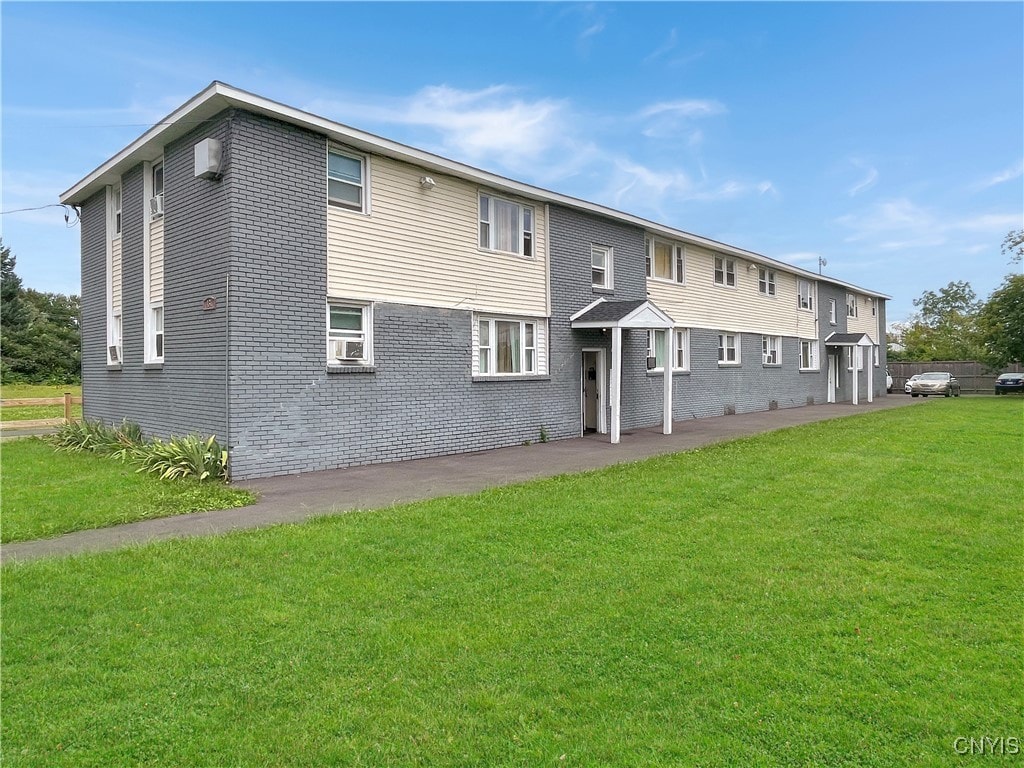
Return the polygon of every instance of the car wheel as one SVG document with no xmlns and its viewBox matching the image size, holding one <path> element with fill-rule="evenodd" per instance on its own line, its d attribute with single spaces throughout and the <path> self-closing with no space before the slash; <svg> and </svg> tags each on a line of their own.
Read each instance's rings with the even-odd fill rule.
<svg viewBox="0 0 1024 768">
<path fill-rule="evenodd" d="M 959 398 L 960 396 L 960 391 L 957 391 L 954 395 L 954 397 Z"/>
<path fill-rule="evenodd" d="M 914 398 L 918 397 L 918 393 L 911 393 L 911 397 L 915 397 Z"/>
<path fill-rule="evenodd" d="M 952 396 L 952 391 L 951 389 L 947 389 L 944 394 L 945 397 L 948 398 Z"/>
</svg>

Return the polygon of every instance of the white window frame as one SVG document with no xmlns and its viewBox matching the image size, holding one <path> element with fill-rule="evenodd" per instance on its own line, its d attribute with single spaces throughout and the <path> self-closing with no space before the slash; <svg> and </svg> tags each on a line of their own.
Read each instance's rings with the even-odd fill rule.
<svg viewBox="0 0 1024 768">
<path fill-rule="evenodd" d="M 768 366 L 778 366 L 782 364 L 782 340 L 780 336 L 762 335 L 762 364 Z"/>
<path fill-rule="evenodd" d="M 113 238 L 119 238 L 122 233 L 122 213 L 123 199 L 122 201 L 123 189 L 121 181 L 114 185 L 112 194 L 113 200 Z"/>
<path fill-rule="evenodd" d="M 880 354 L 879 345 L 873 345 L 873 367 L 880 367 Z"/>
<path fill-rule="evenodd" d="M 775 270 L 771 270 L 764 267 L 758 267 L 758 289 L 760 294 L 772 297 L 777 297 L 777 283 Z"/>
<path fill-rule="evenodd" d="M 352 211 L 358 213 L 369 213 L 370 188 L 369 183 L 369 160 L 367 156 L 346 150 L 336 146 L 329 146 L 325 160 L 326 185 L 327 200 L 329 205 L 338 209 Z M 330 158 L 331 154 L 358 162 L 360 170 L 360 178 L 358 184 L 347 178 L 332 177 L 330 169 Z M 330 192 L 330 184 L 331 180 L 359 189 L 360 199 L 358 205 L 340 198 L 332 198 Z"/>
<path fill-rule="evenodd" d="M 835 298 L 829 298 L 829 320 L 831 325 L 836 325 L 838 316 L 837 311 L 837 303 Z"/>
<path fill-rule="evenodd" d="M 108 365 L 118 365 L 123 363 L 123 322 L 121 313 L 112 313 L 109 330 L 107 357 L 107 361 Z M 116 361 L 110 353 L 110 347 L 116 348 L 117 354 Z"/>
<path fill-rule="evenodd" d="M 603 289 L 612 289 L 614 286 L 614 248 L 610 246 L 606 246 L 595 244 L 591 244 L 592 280 L 592 287 Z M 596 266 L 595 256 L 599 254 L 603 256 L 603 267 Z M 599 283 L 596 277 L 599 272 L 601 276 L 601 280 Z"/>
<path fill-rule="evenodd" d="M 818 341 L 814 340 L 800 339 L 800 345 L 799 370 L 804 371 L 816 371 L 820 369 L 818 350 Z M 805 358 L 809 362 L 805 366 Z"/>
<path fill-rule="evenodd" d="M 690 343 L 689 328 L 672 328 L 672 345 L 670 351 L 672 358 L 672 372 L 686 372 L 690 370 Z M 647 357 L 657 358 L 658 351 L 661 347 L 661 341 L 658 336 L 665 333 L 665 329 L 649 329 L 647 337 Z M 656 365 L 648 370 L 653 373 L 664 371 L 664 365 Z"/>
<path fill-rule="evenodd" d="M 148 347 L 150 352 L 149 357 L 150 362 L 155 362 L 159 363 L 164 361 L 165 349 L 165 335 L 164 328 L 165 318 L 164 307 L 162 303 L 157 303 L 150 306 L 150 315 Z"/>
<path fill-rule="evenodd" d="M 859 371 L 864 370 L 863 354 L 860 346 L 846 346 L 846 367 L 847 371 L 853 371 L 853 366 L 855 360 L 857 369 Z"/>
<path fill-rule="evenodd" d="M 326 303 L 326 352 L 328 364 L 342 366 L 373 366 L 373 303 L 337 298 L 329 298 Z M 361 328 L 357 330 L 331 328 L 331 309 L 342 309 L 359 311 L 361 318 Z M 342 360 L 336 354 L 336 342 L 351 341 L 363 344 L 363 356 L 357 360 Z"/>
<path fill-rule="evenodd" d="M 499 253 L 505 253 L 532 259 L 536 258 L 536 213 L 534 207 L 509 198 L 487 192 L 480 192 L 478 198 L 478 247 L 482 250 Z M 493 221 L 493 201 L 515 207 L 518 221 L 519 237 L 516 250 L 507 251 L 497 248 L 498 233 Z"/>
<path fill-rule="evenodd" d="M 846 297 L 847 309 L 847 318 L 858 318 L 858 302 L 856 294 L 847 293 Z"/>
<path fill-rule="evenodd" d="M 741 365 L 741 334 L 737 333 L 722 331 L 718 331 L 718 362 L 719 366 L 737 366 Z M 734 359 L 730 360 L 728 355 L 732 351 Z M 730 338 L 732 341 L 731 345 L 729 342 Z"/>
<path fill-rule="evenodd" d="M 870 303 L 871 313 L 872 317 L 877 317 L 877 299 L 873 298 L 868 299 Z"/>
<path fill-rule="evenodd" d="M 481 377 L 528 377 L 545 375 L 544 363 L 546 359 L 545 348 L 547 337 L 546 327 L 543 319 L 494 315 L 474 315 L 474 375 Z M 518 370 L 498 372 L 498 323 L 513 325 L 517 323 L 520 343 Z M 532 328 L 533 344 L 527 342 Z M 483 331 L 483 327 L 487 328 L 485 342 Z"/>
<path fill-rule="evenodd" d="M 158 212 L 153 212 L 150 208 L 149 215 L 151 220 L 160 218 L 166 213 L 165 187 L 164 159 L 162 157 L 150 164 L 149 173 L 149 185 L 151 194 L 149 199 L 154 200 L 158 198 L 161 200 L 161 210 Z"/>
<path fill-rule="evenodd" d="M 733 288 L 737 287 L 736 266 L 735 259 L 717 255 L 713 257 L 714 285 L 721 287 Z"/>
<path fill-rule="evenodd" d="M 812 281 L 802 279 L 798 281 L 798 307 L 800 310 L 813 312 L 816 298 L 816 283 Z"/>
<path fill-rule="evenodd" d="M 685 263 L 686 255 L 684 246 L 661 238 L 645 237 L 646 271 L 647 278 L 661 282 L 685 285 Z M 659 276 L 654 273 L 656 263 L 655 256 L 655 250 L 658 243 L 669 248 L 669 277 Z"/>
</svg>

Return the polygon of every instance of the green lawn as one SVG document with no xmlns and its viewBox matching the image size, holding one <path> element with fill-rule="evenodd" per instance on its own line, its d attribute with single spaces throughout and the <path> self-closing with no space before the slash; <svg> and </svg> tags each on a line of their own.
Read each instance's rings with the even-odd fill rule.
<svg viewBox="0 0 1024 768">
<path fill-rule="evenodd" d="M 69 385 L 36 385 L 8 384 L 0 388 L 0 399 L 29 398 L 42 398 L 63 397 L 65 392 L 70 392 L 75 397 L 82 397 L 81 384 Z M 63 405 L 53 406 L 17 406 L 0 408 L 0 422 L 41 419 L 61 418 L 65 415 Z M 74 418 L 82 418 L 82 405 L 72 405 L 72 414 Z"/>
<path fill-rule="evenodd" d="M 48 537 L 68 532 L 192 512 L 244 506 L 254 500 L 251 493 L 216 483 L 162 481 L 151 475 L 138 473 L 130 466 L 109 458 L 88 453 L 57 452 L 41 439 L 28 438 L 4 442 L 0 451 L 0 489 L 2 493 L 2 517 L 0 521 L 0 540 L 6 542 Z"/>
<path fill-rule="evenodd" d="M 204 766 L 425 765 L 490 766 L 829 766 L 960 765 L 954 738 L 1022 737 L 1022 435 L 1024 411 L 1019 400 L 961 398 L 812 425 L 678 455 L 460 497 L 317 520 L 312 523 L 3 568 L 2 763 L 11 766 L 200 765 Z M 1018 756 L 984 758 L 985 765 L 1018 763 Z"/>
</svg>

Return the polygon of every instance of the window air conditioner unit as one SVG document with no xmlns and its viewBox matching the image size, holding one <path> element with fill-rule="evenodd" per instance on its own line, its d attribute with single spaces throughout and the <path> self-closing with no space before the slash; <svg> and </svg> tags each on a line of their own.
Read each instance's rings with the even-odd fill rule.
<svg viewBox="0 0 1024 768">
<path fill-rule="evenodd" d="M 161 216 L 164 212 L 164 204 L 163 195 L 159 194 L 150 199 L 150 211 L 152 216 Z"/>
<path fill-rule="evenodd" d="M 118 345 L 109 345 L 108 350 L 109 357 L 112 363 L 120 363 L 120 349 Z"/>
<path fill-rule="evenodd" d="M 349 362 L 361 361 L 364 357 L 364 342 L 359 340 L 346 339 L 334 341 L 334 356 L 339 360 Z"/>
</svg>

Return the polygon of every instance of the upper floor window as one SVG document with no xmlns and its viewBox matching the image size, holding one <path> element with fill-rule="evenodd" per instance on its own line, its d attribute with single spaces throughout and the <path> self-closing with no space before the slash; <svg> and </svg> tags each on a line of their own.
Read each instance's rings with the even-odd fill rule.
<svg viewBox="0 0 1024 768">
<path fill-rule="evenodd" d="M 363 212 L 365 208 L 365 159 L 359 156 L 347 154 L 333 149 L 328 151 L 328 200 L 330 204 Z"/>
<path fill-rule="evenodd" d="M 740 339 L 739 334 L 723 333 L 718 334 L 718 361 L 720 365 L 735 365 L 740 363 Z"/>
<path fill-rule="evenodd" d="M 613 288 L 613 248 L 599 245 L 591 245 L 592 272 L 592 286 L 598 288 Z"/>
<path fill-rule="evenodd" d="M 122 231 L 122 185 L 119 183 L 113 187 L 113 208 L 114 230 L 115 236 L 119 236 Z"/>
<path fill-rule="evenodd" d="M 837 301 L 833 298 L 829 298 L 829 320 L 832 325 L 835 325 L 837 322 Z"/>
<path fill-rule="evenodd" d="M 491 317 L 478 317 L 477 322 L 477 373 L 481 375 L 504 375 L 508 374 L 533 375 L 541 373 L 539 352 L 541 344 L 540 322 L 535 320 Z"/>
<path fill-rule="evenodd" d="M 798 305 L 800 309 L 814 311 L 815 293 L 815 283 L 805 280 L 800 280 L 798 286 Z"/>
<path fill-rule="evenodd" d="M 847 317 L 854 318 L 858 317 L 858 304 L 856 294 L 847 294 L 846 298 L 847 306 Z"/>
<path fill-rule="evenodd" d="M 764 268 L 759 268 L 758 273 L 758 289 L 760 293 L 770 296 L 776 296 L 776 275 L 775 271 Z"/>
<path fill-rule="evenodd" d="M 872 298 L 870 301 L 870 306 L 872 318 L 877 316 L 877 299 Z"/>
<path fill-rule="evenodd" d="M 330 362 L 346 365 L 367 365 L 372 363 L 372 304 L 332 302 L 328 306 L 328 358 Z"/>
<path fill-rule="evenodd" d="M 673 244 L 659 239 L 649 238 L 645 240 L 646 252 L 646 273 L 648 277 L 675 282 L 682 284 L 685 282 L 685 254 L 682 246 Z"/>
<path fill-rule="evenodd" d="M 529 257 L 533 256 L 534 225 L 533 208 L 494 196 L 481 194 L 479 208 L 479 246 L 485 249 L 517 254 Z"/>
<path fill-rule="evenodd" d="M 714 259 L 714 283 L 721 286 L 736 287 L 736 281 L 735 260 L 717 256 Z"/>
<path fill-rule="evenodd" d="M 150 181 L 153 195 L 150 201 L 150 216 L 154 218 L 164 215 L 164 166 L 162 161 L 154 163 L 151 167 Z"/>
<path fill-rule="evenodd" d="M 764 365 L 779 365 L 781 362 L 781 338 L 777 336 L 762 336 L 762 357 Z"/>
</svg>

